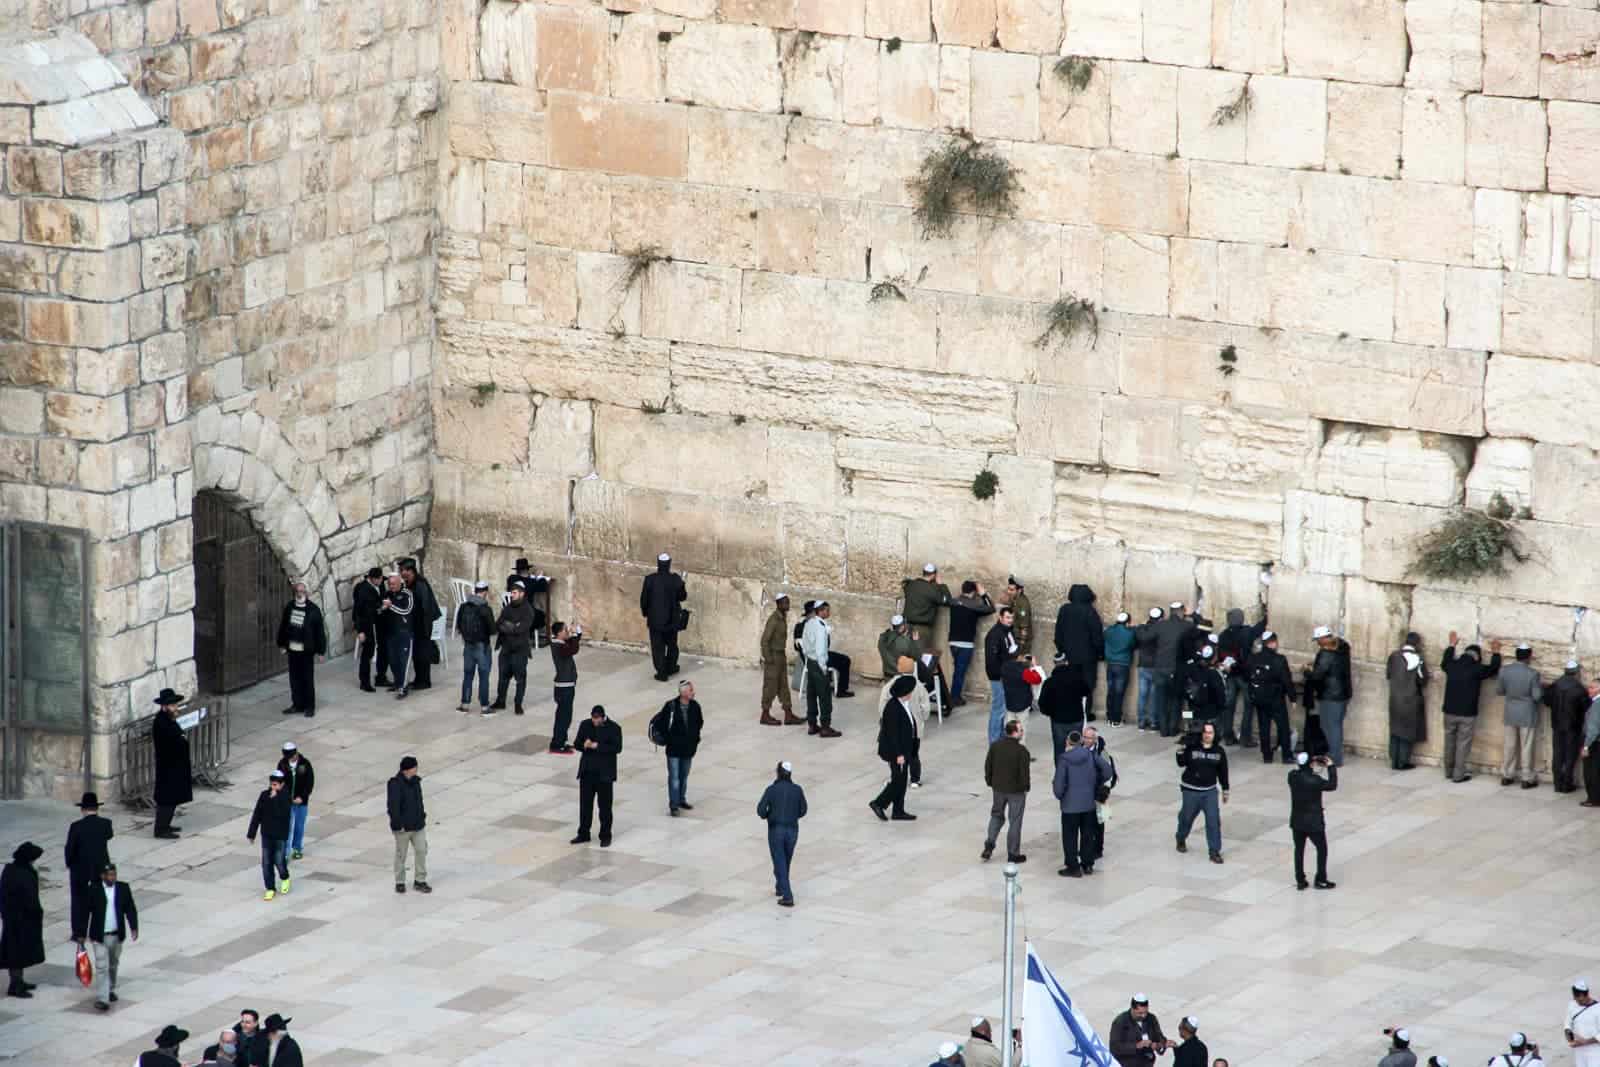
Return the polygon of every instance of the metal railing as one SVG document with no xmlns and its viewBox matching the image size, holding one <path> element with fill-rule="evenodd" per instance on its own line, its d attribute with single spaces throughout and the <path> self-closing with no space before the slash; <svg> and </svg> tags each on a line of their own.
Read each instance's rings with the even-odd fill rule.
<svg viewBox="0 0 1600 1067">
<path fill-rule="evenodd" d="M 195 782 L 214 789 L 225 788 L 229 783 L 221 770 L 231 754 L 231 723 L 226 695 L 209 695 L 195 698 L 178 720 L 183 727 L 190 748 L 191 770 Z M 118 740 L 119 762 L 118 772 L 119 798 L 124 805 L 137 809 L 152 808 L 155 776 L 155 762 L 151 734 L 151 726 L 155 716 L 150 714 L 120 727 Z"/>
</svg>

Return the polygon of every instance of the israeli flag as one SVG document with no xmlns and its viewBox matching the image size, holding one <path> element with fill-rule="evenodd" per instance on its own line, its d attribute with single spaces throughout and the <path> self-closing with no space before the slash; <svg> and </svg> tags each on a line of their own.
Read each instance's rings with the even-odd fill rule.
<svg viewBox="0 0 1600 1067">
<path fill-rule="evenodd" d="M 1026 976 L 1024 994 L 1023 1043 L 1027 1067 L 1118 1067 L 1110 1052 L 1055 978 L 1039 959 L 1031 943 L 1026 945 Z"/>
</svg>

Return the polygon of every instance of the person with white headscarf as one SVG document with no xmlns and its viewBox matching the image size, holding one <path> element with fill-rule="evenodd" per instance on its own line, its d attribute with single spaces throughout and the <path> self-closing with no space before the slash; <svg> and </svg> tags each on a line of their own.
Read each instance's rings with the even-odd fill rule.
<svg viewBox="0 0 1600 1067">
<path fill-rule="evenodd" d="M 1415 769 L 1411 759 L 1414 745 L 1426 738 L 1424 691 L 1429 678 L 1429 672 L 1421 656 L 1422 642 L 1418 633 L 1407 633 L 1404 645 L 1389 656 L 1386 667 L 1386 674 L 1389 686 L 1389 752 L 1391 768 L 1399 771 Z"/>
</svg>

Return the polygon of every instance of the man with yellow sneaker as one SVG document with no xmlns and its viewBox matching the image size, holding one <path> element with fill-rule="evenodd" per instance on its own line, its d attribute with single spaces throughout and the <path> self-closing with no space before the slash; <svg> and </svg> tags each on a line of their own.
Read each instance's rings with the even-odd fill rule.
<svg viewBox="0 0 1600 1067">
<path fill-rule="evenodd" d="M 272 901 L 278 893 L 288 894 L 292 888 L 288 863 L 288 847 L 291 824 L 291 809 L 290 796 L 285 787 L 284 771 L 273 769 L 267 789 L 258 796 L 247 831 L 247 839 L 254 843 L 259 828 L 261 836 L 261 867 L 265 891 L 263 897 L 265 901 Z"/>
</svg>

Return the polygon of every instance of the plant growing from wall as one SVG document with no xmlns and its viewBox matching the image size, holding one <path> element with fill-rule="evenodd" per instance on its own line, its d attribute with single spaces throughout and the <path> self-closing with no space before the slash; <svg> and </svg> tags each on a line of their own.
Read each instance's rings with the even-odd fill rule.
<svg viewBox="0 0 1600 1067">
<path fill-rule="evenodd" d="M 954 139 L 942 147 L 930 151 L 923 161 L 917 175 L 907 183 L 915 204 L 914 213 L 923 230 L 923 237 L 948 235 L 955 221 L 958 204 L 965 199 L 979 215 L 1005 215 L 1013 213 L 1020 184 L 1018 171 L 1008 160 L 964 131 L 957 131 Z"/>
<path fill-rule="evenodd" d="M 1522 550 L 1520 536 L 1513 524 L 1514 510 L 1501 494 L 1495 493 L 1484 510 L 1461 508 L 1418 540 L 1416 555 L 1407 573 L 1430 579 L 1472 580 L 1506 573 L 1506 554 L 1519 563 L 1529 558 Z"/>
<path fill-rule="evenodd" d="M 1218 107 L 1213 114 L 1211 124 L 1215 126 L 1223 126 L 1248 113 L 1252 95 L 1248 78 L 1241 87 L 1235 97 Z"/>
<path fill-rule="evenodd" d="M 904 302 L 907 298 L 902 288 L 907 281 L 902 274 L 897 276 L 879 281 L 871 287 L 869 298 L 870 304 L 886 299 L 892 299 Z"/>
<path fill-rule="evenodd" d="M 1055 76 L 1062 80 L 1075 93 L 1082 92 L 1091 81 L 1096 68 L 1095 60 L 1080 56 L 1071 55 L 1058 58 L 1052 69 Z"/>
<path fill-rule="evenodd" d="M 999 479 L 996 473 L 987 469 L 980 472 L 975 476 L 971 488 L 974 497 L 979 500 L 988 500 L 995 496 L 999 487 Z"/>
<path fill-rule="evenodd" d="M 1222 376 L 1229 377 L 1236 373 L 1238 356 L 1235 344 L 1229 343 L 1219 351 L 1219 363 L 1217 369 Z"/>
<path fill-rule="evenodd" d="M 475 384 L 472 396 L 468 399 L 475 407 L 484 407 L 497 390 L 497 385 L 493 381 Z"/>
<path fill-rule="evenodd" d="M 650 244 L 635 247 L 623 253 L 627 265 L 619 286 L 620 290 L 625 293 L 641 280 L 655 263 L 671 262 L 671 257 L 665 254 L 658 245 Z"/>
<path fill-rule="evenodd" d="M 1088 330 L 1092 345 L 1098 341 L 1098 318 L 1096 310 L 1091 301 L 1069 294 L 1054 302 L 1046 312 L 1046 327 L 1034 342 L 1036 347 L 1043 349 L 1053 344 L 1066 343 L 1080 330 Z"/>
</svg>

